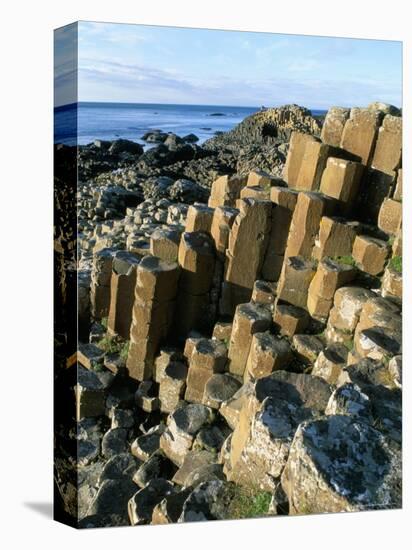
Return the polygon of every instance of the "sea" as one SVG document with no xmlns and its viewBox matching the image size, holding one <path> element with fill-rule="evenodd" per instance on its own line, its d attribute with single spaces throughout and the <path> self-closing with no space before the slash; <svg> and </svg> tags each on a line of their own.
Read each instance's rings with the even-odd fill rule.
<svg viewBox="0 0 412 550">
<path fill-rule="evenodd" d="M 77 104 L 72 104 L 55 108 L 54 117 L 54 142 L 72 145 L 76 143 L 76 126 L 77 128 L 77 144 L 82 145 L 92 143 L 95 139 L 108 140 L 114 140 L 119 138 L 128 139 L 149 147 L 141 138 L 147 131 L 159 129 L 165 132 L 172 132 L 182 137 L 190 133 L 195 134 L 199 139 L 199 144 L 214 136 L 216 132 L 225 132 L 230 130 L 238 124 L 246 117 L 260 110 L 262 107 L 234 106 L 184 105 L 169 104 L 123 103 L 81 102 Z M 318 116 L 326 114 L 326 111 L 312 110 L 312 114 Z"/>
</svg>

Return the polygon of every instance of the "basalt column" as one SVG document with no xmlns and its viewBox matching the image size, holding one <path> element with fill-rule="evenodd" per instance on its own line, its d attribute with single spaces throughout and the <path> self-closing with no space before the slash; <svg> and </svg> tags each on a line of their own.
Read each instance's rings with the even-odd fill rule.
<svg viewBox="0 0 412 550">
<path fill-rule="evenodd" d="M 272 203 L 268 201 L 260 201 L 253 199 L 244 199 L 239 201 L 240 211 L 233 224 L 229 237 L 228 249 L 226 253 L 226 264 L 224 282 L 222 286 L 222 297 L 220 307 L 220 313 L 226 315 L 232 315 L 238 304 L 248 302 L 251 297 L 255 280 L 259 278 L 263 264 L 271 226 Z"/>
<path fill-rule="evenodd" d="M 210 332 L 214 322 L 213 310 L 210 306 L 210 291 L 212 286 L 215 266 L 215 249 L 213 241 L 208 234 L 201 232 L 186 232 L 182 234 L 179 249 L 178 259 L 181 269 L 177 305 L 174 324 L 175 335 L 179 338 L 185 338 L 191 330 L 197 330 L 204 333 Z"/>
<path fill-rule="evenodd" d="M 151 379 L 153 373 L 154 359 L 161 343 L 166 340 L 171 328 L 175 306 L 179 274 L 179 268 L 176 262 L 163 261 L 156 257 L 144 256 L 137 270 L 133 311 L 133 318 L 130 333 L 130 346 L 126 366 L 130 377 L 139 380 Z"/>
<path fill-rule="evenodd" d="M 114 250 L 106 248 L 96 253 L 93 258 L 93 266 L 91 278 L 91 312 L 94 319 L 99 320 L 108 317 L 110 305 L 110 288 Z"/>
<path fill-rule="evenodd" d="M 134 298 L 134 292 L 136 281 L 136 269 L 140 261 L 140 257 L 132 253 L 124 251 L 118 251 L 113 260 L 110 293 L 110 305 L 108 319 L 108 333 L 112 335 L 116 334 L 125 339 L 129 339 L 130 328 L 132 317 L 132 310 Z"/>
</svg>

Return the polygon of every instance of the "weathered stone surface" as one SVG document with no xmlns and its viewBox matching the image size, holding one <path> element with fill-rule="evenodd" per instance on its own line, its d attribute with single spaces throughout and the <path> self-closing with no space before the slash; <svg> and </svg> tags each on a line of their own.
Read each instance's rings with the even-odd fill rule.
<svg viewBox="0 0 412 550">
<path fill-rule="evenodd" d="M 258 332 L 253 335 L 245 371 L 245 380 L 262 378 L 271 374 L 273 371 L 282 369 L 288 365 L 292 358 L 292 354 L 290 346 L 286 339 L 279 338 L 268 332 Z"/>
<path fill-rule="evenodd" d="M 227 359 L 227 348 L 225 344 L 218 340 L 201 338 L 197 340 L 193 348 L 189 361 L 189 369 L 187 379 L 187 386 L 185 396 L 185 400 L 190 402 L 201 403 L 203 402 L 204 391 L 207 381 L 211 378 L 214 373 L 219 373 L 225 370 Z"/>
<path fill-rule="evenodd" d="M 279 177 L 273 176 L 263 170 L 252 170 L 248 175 L 246 185 L 249 187 L 260 186 L 264 187 L 269 188 L 275 185 L 279 185 L 282 181 Z"/>
<path fill-rule="evenodd" d="M 159 449 L 160 443 L 160 437 L 165 429 L 164 423 L 153 428 L 146 434 L 141 435 L 134 440 L 131 446 L 131 453 L 140 460 L 144 462 L 156 451 Z"/>
<path fill-rule="evenodd" d="M 160 383 L 166 369 L 171 363 L 176 362 L 180 362 L 184 361 L 184 355 L 179 349 L 172 347 L 164 347 L 160 349 L 160 355 L 155 359 L 154 368 L 154 377 L 153 377 L 156 382 Z"/>
<path fill-rule="evenodd" d="M 334 390 L 331 396 L 325 411 L 325 415 L 349 415 L 352 417 L 359 417 L 367 422 L 371 422 L 371 409 L 369 397 L 355 384 L 351 383 L 346 383 Z"/>
<path fill-rule="evenodd" d="M 318 356 L 323 350 L 325 346 L 321 339 L 315 335 L 305 334 L 295 334 L 292 341 L 294 350 L 299 359 L 306 364 L 313 364 L 316 360 Z"/>
<path fill-rule="evenodd" d="M 251 382 L 247 382 L 239 388 L 239 390 L 230 398 L 222 403 L 219 411 L 220 415 L 224 417 L 231 429 L 235 429 L 236 425 L 238 424 L 240 412 L 246 401 L 253 390 L 253 385 Z"/>
<path fill-rule="evenodd" d="M 136 470 L 133 476 L 133 482 L 137 484 L 140 488 L 144 488 L 151 481 L 159 478 L 168 479 L 172 478 L 176 470 L 175 466 L 165 455 L 159 448 Z"/>
<path fill-rule="evenodd" d="M 219 321 L 215 324 L 212 337 L 223 342 L 228 343 L 230 339 L 233 324 L 230 322 L 223 321 Z"/>
<path fill-rule="evenodd" d="M 253 199 L 244 199 L 241 203 L 240 211 L 233 224 L 229 237 L 225 275 L 226 285 L 223 290 L 223 300 L 229 302 L 228 313 L 232 313 L 238 304 L 250 300 L 254 282 L 259 276 L 263 263 L 270 229 L 271 203 L 267 201 L 257 201 Z M 247 246 L 251 242 L 255 243 L 253 247 Z M 231 295 L 225 298 L 225 293 Z"/>
<path fill-rule="evenodd" d="M 387 197 L 391 196 L 395 185 L 396 177 L 396 173 L 388 174 L 371 168 L 367 168 L 362 179 L 357 204 L 355 211 L 356 217 L 360 221 L 376 225 L 378 220 L 380 209 L 383 202 Z"/>
<path fill-rule="evenodd" d="M 147 380 L 140 383 L 135 395 L 135 400 L 138 407 L 149 413 L 158 410 L 160 407 L 160 402 L 157 393 L 157 386 L 151 380 Z"/>
<path fill-rule="evenodd" d="M 316 272 L 309 286 L 307 302 L 307 308 L 311 316 L 318 319 L 326 320 L 333 305 L 333 298 L 337 289 L 342 286 L 348 283 L 355 278 L 356 271 L 352 266 L 334 261 L 329 258 L 325 258 L 319 262 Z"/>
<path fill-rule="evenodd" d="M 294 131 L 291 135 L 289 146 L 288 154 L 283 172 L 283 177 L 290 188 L 296 188 L 299 174 L 305 152 L 306 147 L 308 143 L 318 141 L 311 135 Z"/>
<path fill-rule="evenodd" d="M 205 386 L 202 401 L 204 405 L 215 409 L 219 409 L 222 403 L 230 399 L 238 391 L 242 384 L 235 378 L 227 373 L 221 374 L 218 373 L 211 376 L 208 380 Z"/>
<path fill-rule="evenodd" d="M 321 178 L 326 166 L 329 157 L 340 157 L 345 154 L 345 152 L 319 141 L 309 141 L 306 145 L 295 187 L 300 190 L 309 191 L 315 191 L 319 189 Z"/>
<path fill-rule="evenodd" d="M 124 476 L 118 479 L 107 479 L 103 481 L 87 512 L 87 516 L 84 520 L 85 526 L 89 526 L 90 519 L 93 526 L 121 525 L 128 525 L 127 510 L 128 501 L 132 496 L 136 489 L 136 487 L 130 477 Z M 101 524 L 99 522 L 95 525 L 92 519 L 93 517 L 104 518 Z M 109 516 L 109 521 L 106 520 Z"/>
<path fill-rule="evenodd" d="M 110 415 L 111 419 L 111 429 L 120 428 L 130 428 L 134 425 L 135 419 L 133 411 L 129 409 L 113 408 Z"/>
<path fill-rule="evenodd" d="M 267 304 L 272 304 L 275 299 L 275 286 L 271 283 L 263 280 L 259 280 L 254 283 L 251 301 L 256 303 Z"/>
<path fill-rule="evenodd" d="M 320 222 L 322 217 L 326 211 L 326 201 L 321 195 L 311 192 L 300 192 L 298 198 L 291 222 L 289 234 L 285 251 L 285 257 L 300 256 L 309 259 L 311 256 L 317 233 L 318 234 Z"/>
<path fill-rule="evenodd" d="M 225 472 L 229 480 L 245 485 L 251 485 L 267 491 L 274 490 L 287 460 L 289 449 L 297 426 L 303 420 L 323 413 L 331 394 L 329 386 L 321 379 L 310 375 L 289 373 L 282 370 L 257 381 L 254 388 L 241 410 L 239 420 L 232 435 L 230 447 L 229 460 L 225 465 Z"/>
<path fill-rule="evenodd" d="M 365 288 L 352 286 L 354 287 L 342 287 L 336 291 L 334 298 L 334 307 L 331 311 L 329 317 L 328 324 L 339 330 L 353 333 L 359 320 L 362 309 L 367 300 L 375 297 L 373 292 Z"/>
<path fill-rule="evenodd" d="M 157 228 L 150 236 L 150 253 L 155 256 L 165 261 L 173 262 L 177 261 L 180 238 L 180 231 L 172 229 Z"/>
<path fill-rule="evenodd" d="M 340 146 L 344 126 L 350 115 L 350 109 L 339 107 L 331 107 L 327 113 L 322 127 L 321 138 L 324 143 L 337 147 Z"/>
<path fill-rule="evenodd" d="M 132 311 L 134 299 L 134 293 L 136 281 L 136 271 L 140 261 L 140 256 L 131 253 L 126 251 L 118 251 L 113 258 L 110 294 L 110 305 L 107 324 L 109 334 L 117 334 L 125 339 L 129 339 L 130 329 L 132 318 Z"/>
<path fill-rule="evenodd" d="M 362 357 L 368 357 L 372 359 L 385 360 L 394 356 L 402 353 L 402 345 L 401 334 L 397 331 L 393 331 L 380 327 L 374 327 L 360 331 L 355 338 L 355 348 L 358 354 Z"/>
<path fill-rule="evenodd" d="M 363 165 L 370 165 L 382 117 L 380 111 L 372 111 L 367 109 L 353 108 L 350 113 L 350 117 L 346 122 L 343 131 L 340 145 L 344 149 L 360 157 Z"/>
<path fill-rule="evenodd" d="M 86 368 L 90 370 L 99 369 L 102 367 L 104 359 L 104 353 L 101 348 L 100 348 L 94 344 L 82 344 L 80 343 L 78 348 L 77 355 L 78 362 Z"/>
<path fill-rule="evenodd" d="M 216 207 L 214 211 L 210 232 L 215 244 L 216 250 L 218 254 L 224 255 L 228 245 L 230 231 L 235 219 L 239 212 L 237 209 L 229 207 Z"/>
<path fill-rule="evenodd" d="M 160 447 L 169 458 L 178 466 L 182 466 L 185 456 L 191 448 L 196 435 L 203 426 L 211 423 L 214 417 L 211 409 L 200 404 L 187 404 L 180 407 L 170 414 L 167 421 L 167 428 L 160 438 Z"/>
<path fill-rule="evenodd" d="M 389 246 L 385 241 L 364 235 L 358 235 L 355 239 L 352 252 L 352 255 L 358 266 L 364 271 L 372 275 L 377 275 L 382 272 L 389 254 Z"/>
<path fill-rule="evenodd" d="M 209 295 L 213 280 L 215 265 L 215 253 L 213 240 L 208 234 L 200 232 L 190 233 L 184 232 L 182 236 L 179 248 L 179 264 L 181 268 L 177 305 L 174 322 L 174 331 L 180 337 L 185 337 L 192 330 L 208 330 L 213 320 L 208 313 L 208 307 L 210 302 Z"/>
<path fill-rule="evenodd" d="M 160 408 L 162 412 L 170 413 L 175 409 L 184 395 L 188 370 L 186 365 L 180 362 L 171 362 L 166 368 L 163 376 L 160 382 L 159 391 Z"/>
<path fill-rule="evenodd" d="M 389 174 L 398 169 L 401 162 L 402 148 L 402 118 L 388 114 L 383 119 L 382 125 L 379 129 L 378 136 L 372 160 L 372 167 L 381 171 Z"/>
<path fill-rule="evenodd" d="M 281 304 L 277 303 L 276 306 L 273 319 L 275 325 L 282 335 L 291 337 L 296 334 L 304 331 L 307 327 L 309 323 L 309 316 L 306 310 L 302 308 L 287 304 Z"/>
<path fill-rule="evenodd" d="M 360 224 L 357 222 L 350 222 L 342 218 L 323 216 L 320 223 L 319 235 L 313 250 L 313 257 L 318 260 L 328 257 L 351 256 L 354 240 L 360 229 Z"/>
<path fill-rule="evenodd" d="M 323 173 L 320 185 L 320 191 L 326 195 L 340 201 L 345 204 L 342 212 L 348 212 L 353 205 L 358 194 L 360 187 L 361 179 L 363 175 L 364 169 L 363 165 L 357 162 L 333 157 L 328 158 L 326 168 Z"/>
<path fill-rule="evenodd" d="M 122 428 L 115 429 L 109 429 L 105 434 L 102 440 L 102 453 L 105 458 L 110 458 L 117 454 L 125 452 L 127 449 L 127 430 Z"/>
<path fill-rule="evenodd" d="M 264 261 L 262 268 L 262 275 L 265 280 L 272 281 L 277 281 L 280 274 L 287 243 L 292 216 L 296 205 L 298 194 L 297 192 L 283 187 L 272 187 L 270 197 L 273 204 L 272 209 L 270 233 Z"/>
<path fill-rule="evenodd" d="M 343 368 L 336 385 L 340 386 L 349 383 L 355 384 L 362 388 L 371 385 L 381 385 L 391 388 L 395 387 L 392 377 L 390 373 L 388 364 L 380 360 L 366 357 L 368 358 L 361 358 L 353 364 L 343 367 Z"/>
<path fill-rule="evenodd" d="M 392 199 L 388 198 L 383 201 L 379 212 L 378 223 L 378 227 L 386 233 L 390 235 L 396 235 L 400 229 L 402 221 L 402 203 Z"/>
<path fill-rule="evenodd" d="M 403 192 L 403 187 L 402 183 L 403 179 L 402 176 L 403 172 L 400 168 L 397 175 L 396 184 L 393 197 L 394 200 L 400 201 L 402 200 Z"/>
<path fill-rule="evenodd" d="M 330 384 L 336 384 L 342 371 L 342 368 L 346 366 L 348 349 L 340 344 L 334 344 L 329 346 L 322 351 L 320 353 L 314 364 L 312 371 L 312 375 L 321 377 Z"/>
<path fill-rule="evenodd" d="M 160 345 L 166 338 L 171 328 L 174 310 L 174 300 L 176 296 L 179 276 L 179 269 L 176 262 L 167 262 L 152 256 L 146 256 L 141 262 L 137 271 L 137 276 L 135 292 L 135 302 L 133 308 L 133 320 L 130 332 L 131 341 L 126 366 L 129 374 L 133 379 L 142 380 L 150 378 L 153 374 L 154 359 Z"/>
<path fill-rule="evenodd" d="M 235 207 L 236 201 L 240 196 L 241 189 L 246 185 L 247 177 L 245 176 L 240 176 L 236 175 L 232 176 L 225 175 L 220 177 L 214 181 L 211 188 L 211 192 L 208 203 L 209 207 L 214 208 L 220 206 L 226 206 Z"/>
<path fill-rule="evenodd" d="M 402 319 L 397 306 L 391 301 L 380 296 L 376 296 L 366 301 L 363 306 L 355 332 L 355 335 L 362 330 L 375 327 L 381 327 L 389 330 L 393 330 L 401 332 L 402 328 Z"/>
<path fill-rule="evenodd" d="M 393 382 L 396 387 L 401 388 L 402 386 L 402 356 L 398 355 L 393 357 L 389 362 L 388 367 L 389 372 L 392 378 Z"/>
<path fill-rule="evenodd" d="M 93 318 L 99 320 L 108 317 L 110 304 L 110 284 L 114 251 L 110 249 L 105 248 L 95 253 L 93 259 L 93 265 L 91 277 L 91 287 L 90 292 L 91 312 Z"/>
<path fill-rule="evenodd" d="M 179 492 L 175 492 L 169 495 L 156 505 L 153 511 L 151 523 L 153 525 L 176 523 L 181 515 L 184 503 L 190 494 L 192 489 L 188 488 L 189 489 L 184 489 Z"/>
<path fill-rule="evenodd" d="M 228 357 L 229 359 L 229 372 L 239 376 L 243 376 L 247 361 L 252 340 L 253 334 L 267 330 L 270 326 L 271 322 L 271 313 L 270 308 L 266 305 L 249 303 L 237 306 L 230 340 Z"/>
<path fill-rule="evenodd" d="M 202 231 L 200 232 L 210 233 L 211 229 L 213 216 L 214 214 L 214 209 L 202 204 L 196 204 L 190 206 L 187 212 L 187 216 L 185 228 L 185 231 L 189 233 L 193 232 Z"/>
<path fill-rule="evenodd" d="M 382 296 L 385 297 L 400 301 L 402 300 L 402 274 L 397 271 L 391 267 L 387 267 L 384 272 L 382 280 Z"/>
<path fill-rule="evenodd" d="M 257 185 L 255 186 L 247 186 L 242 189 L 240 195 L 240 200 L 250 198 L 258 200 L 269 200 L 270 196 L 270 188 Z"/>
<path fill-rule="evenodd" d="M 184 503 L 182 513 L 179 519 L 179 523 L 198 521 L 203 521 L 223 519 L 227 518 L 227 511 L 229 504 L 233 497 L 233 489 L 232 485 L 220 480 L 214 480 L 202 483 L 195 488 Z"/>
<path fill-rule="evenodd" d="M 282 476 L 282 485 L 288 497 L 291 514 L 302 514 L 392 508 L 401 507 L 401 458 L 400 453 L 391 449 L 383 436 L 368 424 L 356 421 L 345 415 L 333 415 L 322 419 L 305 422 L 299 426 L 292 444 L 287 464 Z"/>
<path fill-rule="evenodd" d="M 159 478 L 155 478 L 148 483 L 144 488 L 138 491 L 132 496 L 128 502 L 128 514 L 131 525 L 140 525 L 150 523 L 155 506 L 161 502 L 166 497 L 176 491 L 172 483 L 164 479 Z"/>
<path fill-rule="evenodd" d="M 187 453 L 181 466 L 175 474 L 172 480 L 175 483 L 184 487 L 190 486 L 187 482 L 189 476 L 193 478 L 193 474 L 198 470 L 205 467 L 214 464 L 216 460 L 215 454 L 209 451 L 202 449 L 198 450 L 192 450 Z"/>
<path fill-rule="evenodd" d="M 285 258 L 284 264 L 277 288 L 277 295 L 278 299 L 289 303 L 297 307 L 306 308 L 307 306 L 308 291 L 312 280 L 316 272 L 316 266 L 314 262 L 305 259 L 301 256 L 291 256 Z"/>
<path fill-rule="evenodd" d="M 77 369 L 77 383 L 74 389 L 76 401 L 76 420 L 79 422 L 82 418 L 99 416 L 105 413 L 105 389 L 97 374 L 90 370 L 84 369 L 80 364 Z"/>
<path fill-rule="evenodd" d="M 201 428 L 196 436 L 193 446 L 193 450 L 202 449 L 215 453 L 219 452 L 230 430 L 222 429 L 216 425 L 206 426 Z"/>
</svg>

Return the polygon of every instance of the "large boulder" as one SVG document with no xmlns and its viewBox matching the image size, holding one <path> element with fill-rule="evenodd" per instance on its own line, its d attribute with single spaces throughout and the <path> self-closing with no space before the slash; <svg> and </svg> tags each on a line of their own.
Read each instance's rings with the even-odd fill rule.
<svg viewBox="0 0 412 550">
<path fill-rule="evenodd" d="M 291 514 L 302 514 L 396 508 L 401 507 L 401 455 L 399 450 L 390 447 L 385 437 L 370 425 L 345 415 L 333 415 L 328 417 L 304 422 L 298 428 L 291 447 L 287 464 L 282 475 L 282 485 L 288 497 Z"/>
</svg>

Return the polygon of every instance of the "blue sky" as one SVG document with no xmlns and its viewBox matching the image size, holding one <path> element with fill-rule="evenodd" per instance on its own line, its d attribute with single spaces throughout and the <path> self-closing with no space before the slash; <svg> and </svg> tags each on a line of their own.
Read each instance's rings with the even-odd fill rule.
<svg viewBox="0 0 412 550">
<path fill-rule="evenodd" d="M 79 101 L 95 101 L 204 104 L 217 105 L 273 106 L 289 103 L 296 103 L 311 108 L 327 108 L 332 105 L 351 106 L 362 106 L 378 100 L 401 106 L 402 47 L 400 42 L 350 39 L 244 32 L 207 30 L 81 22 L 78 29 Z"/>
</svg>

